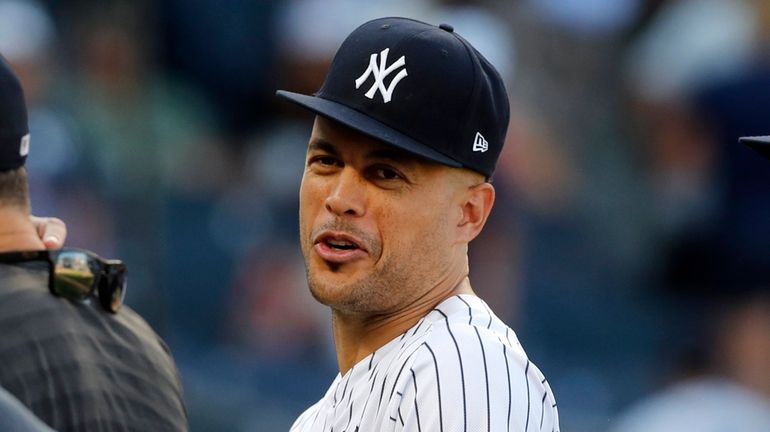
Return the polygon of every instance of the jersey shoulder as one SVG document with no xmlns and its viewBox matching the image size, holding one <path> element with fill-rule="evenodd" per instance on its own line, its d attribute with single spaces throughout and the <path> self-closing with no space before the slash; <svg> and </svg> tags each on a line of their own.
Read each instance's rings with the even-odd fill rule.
<svg viewBox="0 0 770 432">
<path fill-rule="evenodd" d="M 473 353 L 484 354 L 480 356 L 468 356 L 477 361 L 483 361 L 487 353 L 503 353 L 523 366 L 528 360 L 526 355 L 514 331 L 495 315 L 482 299 L 472 296 L 456 296 L 443 302 L 425 318 L 429 322 L 421 350 L 447 352 Z"/>
<path fill-rule="evenodd" d="M 558 417 L 555 400 L 545 378 L 536 366 L 530 362 L 513 331 L 494 315 L 484 302 L 476 298 L 458 298 L 443 303 L 425 318 L 429 323 L 408 364 L 408 374 L 403 374 L 398 387 L 403 395 L 394 413 L 403 416 L 406 431 L 410 422 L 419 422 L 421 426 L 444 426 L 460 430 L 476 428 L 496 430 L 525 430 L 533 424 L 542 425 L 558 431 Z"/>
</svg>

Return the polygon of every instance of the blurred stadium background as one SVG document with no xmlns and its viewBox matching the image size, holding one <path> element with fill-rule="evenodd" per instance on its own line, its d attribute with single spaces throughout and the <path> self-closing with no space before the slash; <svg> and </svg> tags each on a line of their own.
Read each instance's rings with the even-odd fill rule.
<svg viewBox="0 0 770 432">
<path fill-rule="evenodd" d="M 126 260 L 131 278 L 127 299 L 169 343 L 183 375 L 192 431 L 286 431 L 297 413 L 320 397 L 337 372 L 327 314 L 307 293 L 296 234 L 297 192 L 311 117 L 273 98 L 275 88 L 315 92 L 339 43 L 356 25 L 376 16 L 401 15 L 451 24 L 501 69 L 509 89 L 513 111 L 507 146 L 494 179 L 499 197 L 487 230 L 471 247 L 473 285 L 512 327 L 557 394 L 564 432 L 706 430 L 672 425 L 736 416 L 749 423 L 731 423 L 729 430 L 764 430 L 762 412 L 770 413 L 770 164 L 737 144 L 737 136 L 770 134 L 770 2 L 765 0 L 421 0 L 362 1 L 356 0 L 226 1 L 0 0 L 0 51 L 21 75 L 29 104 L 32 150 L 28 161 L 35 215 L 57 215 L 69 223 L 69 244 Z"/>
</svg>

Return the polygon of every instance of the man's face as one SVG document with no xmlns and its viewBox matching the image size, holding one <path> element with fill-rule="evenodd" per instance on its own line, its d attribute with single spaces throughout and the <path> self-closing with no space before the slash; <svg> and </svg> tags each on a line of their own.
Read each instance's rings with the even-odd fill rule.
<svg viewBox="0 0 770 432">
<path fill-rule="evenodd" d="M 319 116 L 316 120 L 309 142 L 305 170 L 300 191 L 300 236 L 311 292 L 318 301 L 338 310 L 352 313 L 377 314 L 399 310 L 455 274 L 463 263 L 464 249 L 456 237 L 456 227 L 461 215 L 460 203 L 464 188 L 458 186 L 456 169 L 425 160 L 365 136 L 337 123 Z"/>
</svg>

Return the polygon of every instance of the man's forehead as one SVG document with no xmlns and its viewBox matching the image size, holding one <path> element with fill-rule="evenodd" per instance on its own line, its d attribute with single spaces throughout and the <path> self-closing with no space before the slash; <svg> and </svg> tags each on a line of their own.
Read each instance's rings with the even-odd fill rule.
<svg viewBox="0 0 770 432">
<path fill-rule="evenodd" d="M 377 140 L 342 123 L 316 114 L 311 135 L 311 141 L 315 138 L 325 138 L 330 141 L 331 138 L 344 139 L 367 142 L 374 144 L 388 145 L 385 143 Z"/>
<path fill-rule="evenodd" d="M 434 164 L 436 163 L 380 140 L 371 137 L 341 123 L 317 115 L 308 145 L 308 149 L 318 149 L 334 153 L 338 153 L 347 148 L 352 148 L 365 150 L 368 157 L 378 157 L 401 160 L 413 160 L 425 163 Z"/>
</svg>

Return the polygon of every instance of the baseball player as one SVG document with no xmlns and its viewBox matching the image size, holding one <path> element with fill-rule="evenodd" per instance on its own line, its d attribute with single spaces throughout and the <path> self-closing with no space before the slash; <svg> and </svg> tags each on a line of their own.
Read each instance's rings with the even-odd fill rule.
<svg viewBox="0 0 770 432">
<path fill-rule="evenodd" d="M 502 80 L 493 66 L 449 25 L 434 26 L 404 18 L 384 18 L 367 22 L 351 33 L 338 50 L 322 87 L 313 97 L 280 90 L 277 94 L 316 113 L 300 193 L 300 236 L 311 294 L 330 309 L 340 372 L 322 399 L 302 414 L 292 426 L 291 432 L 318 431 L 559 431 L 558 413 L 554 396 L 544 376 L 529 359 L 513 332 L 473 291 L 469 278 L 468 245 L 482 230 L 494 203 L 495 189 L 489 181 L 503 144 L 509 119 L 509 104 Z"/>
</svg>

